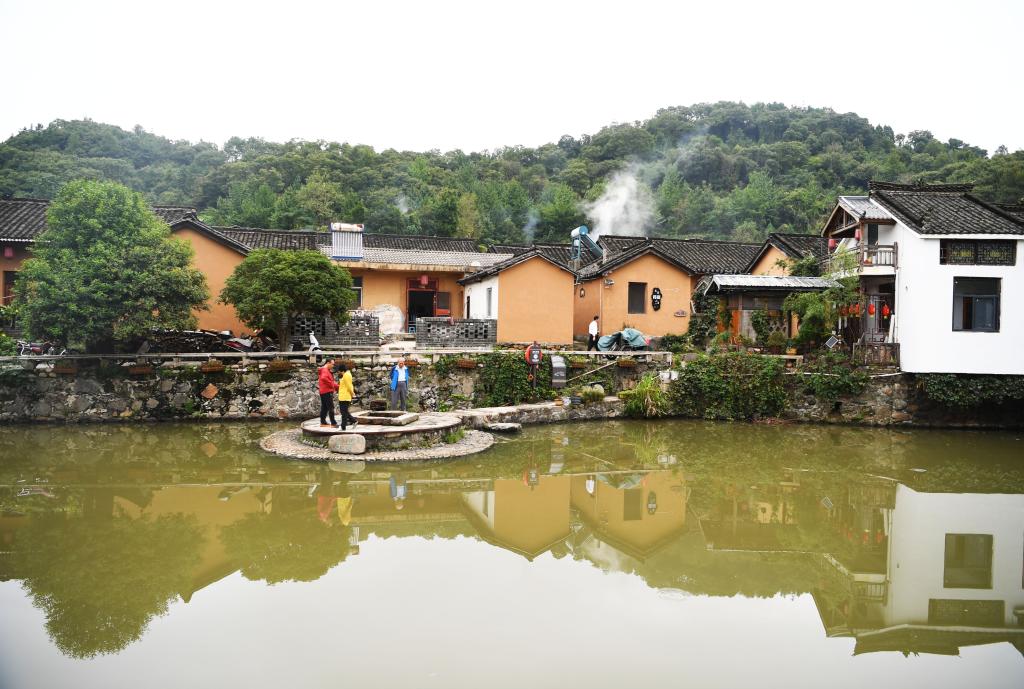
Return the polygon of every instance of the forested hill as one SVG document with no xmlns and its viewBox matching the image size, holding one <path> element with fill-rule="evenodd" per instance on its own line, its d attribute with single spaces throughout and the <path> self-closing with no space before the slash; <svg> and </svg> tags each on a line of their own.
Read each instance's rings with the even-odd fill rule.
<svg viewBox="0 0 1024 689">
<path fill-rule="evenodd" d="M 565 241 L 567 230 L 585 221 L 607 231 L 757 240 L 770 231 L 814 232 L 839 193 L 865 193 L 868 180 L 974 182 L 977 194 L 991 201 L 1012 203 L 1024 200 L 1024 151 L 988 153 L 956 139 L 940 142 L 925 130 L 896 135 L 890 127 L 873 125 L 855 114 L 769 104 L 716 103 L 663 109 L 648 121 L 613 125 L 579 139 L 568 136 L 536 148 L 512 147 L 484 153 L 376 151 L 369 146 L 320 141 L 271 142 L 233 137 L 221 149 L 212 144 L 169 140 L 136 127 L 134 131 L 88 121 L 58 121 L 21 132 L 0 145 L 0 195 L 50 198 L 70 178 L 111 178 L 143 192 L 154 203 L 198 206 L 205 220 L 215 224 L 289 229 L 319 226 L 332 219 L 366 223 L 367 231 L 468 236 L 487 241 Z"/>
</svg>

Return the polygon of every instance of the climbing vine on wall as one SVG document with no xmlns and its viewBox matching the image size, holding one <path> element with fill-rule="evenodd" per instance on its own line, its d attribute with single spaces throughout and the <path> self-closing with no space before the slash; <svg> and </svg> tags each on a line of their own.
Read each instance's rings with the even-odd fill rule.
<svg viewBox="0 0 1024 689">
<path fill-rule="evenodd" d="M 497 352 L 481 357 L 480 382 L 475 395 L 476 406 L 494 406 L 513 405 L 549 397 L 551 388 L 551 377 L 550 358 L 545 356 L 539 370 L 535 386 L 529 379 L 530 371 L 523 354 L 518 352 Z"/>
</svg>

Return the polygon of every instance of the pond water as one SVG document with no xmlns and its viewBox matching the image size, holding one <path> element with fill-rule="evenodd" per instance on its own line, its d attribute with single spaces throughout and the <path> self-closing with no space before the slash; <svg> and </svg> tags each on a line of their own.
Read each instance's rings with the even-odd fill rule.
<svg viewBox="0 0 1024 689">
<path fill-rule="evenodd" d="M 302 462 L 266 455 L 255 444 L 278 425 L 183 425 L 9 428 L 0 430 L 0 687 L 417 687 L 629 687 L 645 685 L 803 687 L 1021 687 L 1024 679 L 1024 440 L 1019 434 L 701 423 L 617 421 L 530 428 L 485 453 L 456 461 L 399 468 Z"/>
</svg>

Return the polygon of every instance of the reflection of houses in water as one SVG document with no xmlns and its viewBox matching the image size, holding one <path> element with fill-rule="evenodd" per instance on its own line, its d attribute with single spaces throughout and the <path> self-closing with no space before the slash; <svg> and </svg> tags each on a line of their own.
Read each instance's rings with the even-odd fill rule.
<svg viewBox="0 0 1024 689">
<path fill-rule="evenodd" d="M 570 533 L 570 476 L 541 475 L 528 469 L 521 479 L 495 479 L 491 489 L 463 493 L 461 497 L 467 515 L 481 538 L 493 544 L 531 559 L 549 550 L 567 538 Z"/>
<path fill-rule="evenodd" d="M 133 500 L 132 495 L 113 495 L 113 515 L 134 518 L 154 518 L 166 515 L 183 514 L 195 517 L 204 534 L 199 563 L 194 569 L 192 590 L 181 592 L 182 599 L 188 602 L 195 592 L 234 572 L 239 567 L 228 556 L 219 536 L 221 529 L 251 514 L 271 511 L 273 491 L 253 486 L 240 486 L 228 487 L 216 486 L 168 486 L 149 492 L 145 501 Z"/>
<path fill-rule="evenodd" d="M 933 493 L 918 492 L 906 486 L 897 485 L 892 508 L 880 508 L 888 537 L 883 567 L 865 570 L 845 565 L 840 558 L 830 558 L 823 572 L 824 586 L 814 594 L 828 636 L 854 636 L 857 640 L 855 653 L 888 650 L 956 654 L 961 646 L 1008 640 L 1024 652 L 1024 495 Z"/>
<path fill-rule="evenodd" d="M 592 557 L 605 560 L 607 555 L 596 552 L 607 546 L 641 561 L 685 530 L 688 490 L 681 476 L 670 471 L 662 470 L 643 473 L 611 473 L 573 476 L 571 482 L 571 506 L 595 541 L 585 551 Z M 577 538 L 577 548 L 586 545 Z"/>
</svg>

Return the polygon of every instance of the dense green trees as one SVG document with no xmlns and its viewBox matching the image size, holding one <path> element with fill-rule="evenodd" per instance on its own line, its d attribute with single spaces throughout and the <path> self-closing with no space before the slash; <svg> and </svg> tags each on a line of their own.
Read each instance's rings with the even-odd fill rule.
<svg viewBox="0 0 1024 689">
<path fill-rule="evenodd" d="M 755 239 L 772 230 L 813 231 L 839 193 L 864 193 L 869 179 L 896 181 L 976 182 L 979 195 L 996 202 L 1017 202 L 1024 198 L 1024 152 L 997 151 L 993 156 L 956 138 L 942 143 L 926 130 L 896 135 L 890 127 L 876 126 L 852 113 L 841 114 L 827 109 L 724 102 L 663 109 L 644 122 L 613 124 L 590 136 L 568 137 L 534 148 L 515 146 L 482 153 L 376 151 L 368 146 L 322 141 L 269 142 L 259 139 L 230 138 L 221 151 L 211 144 L 171 141 L 136 128 L 131 132 L 87 121 L 59 121 L 22 132 L 0 145 L 0 194 L 52 197 L 65 181 L 80 178 L 116 180 L 145 193 L 150 202 L 193 204 L 214 224 L 294 229 L 324 224 L 329 219 L 366 223 L 368 231 L 470 236 L 485 241 L 513 242 L 531 238 L 565 241 L 568 230 L 587 220 L 579 204 L 597 197 L 610 175 L 632 163 L 653 193 L 656 207 L 654 231 L 660 235 Z"/>
<path fill-rule="evenodd" d="M 185 241 L 171 237 L 169 228 L 148 207 L 141 195 L 119 184 L 83 180 L 66 184 L 49 208 L 47 215 L 48 230 L 41 234 L 19 275 L 18 298 L 20 318 L 31 336 L 104 351 L 114 342 L 146 334 L 153 327 L 185 328 L 194 326 L 193 309 L 204 308 L 208 292 L 203 274 L 192 265 L 192 247 Z"/>
</svg>

